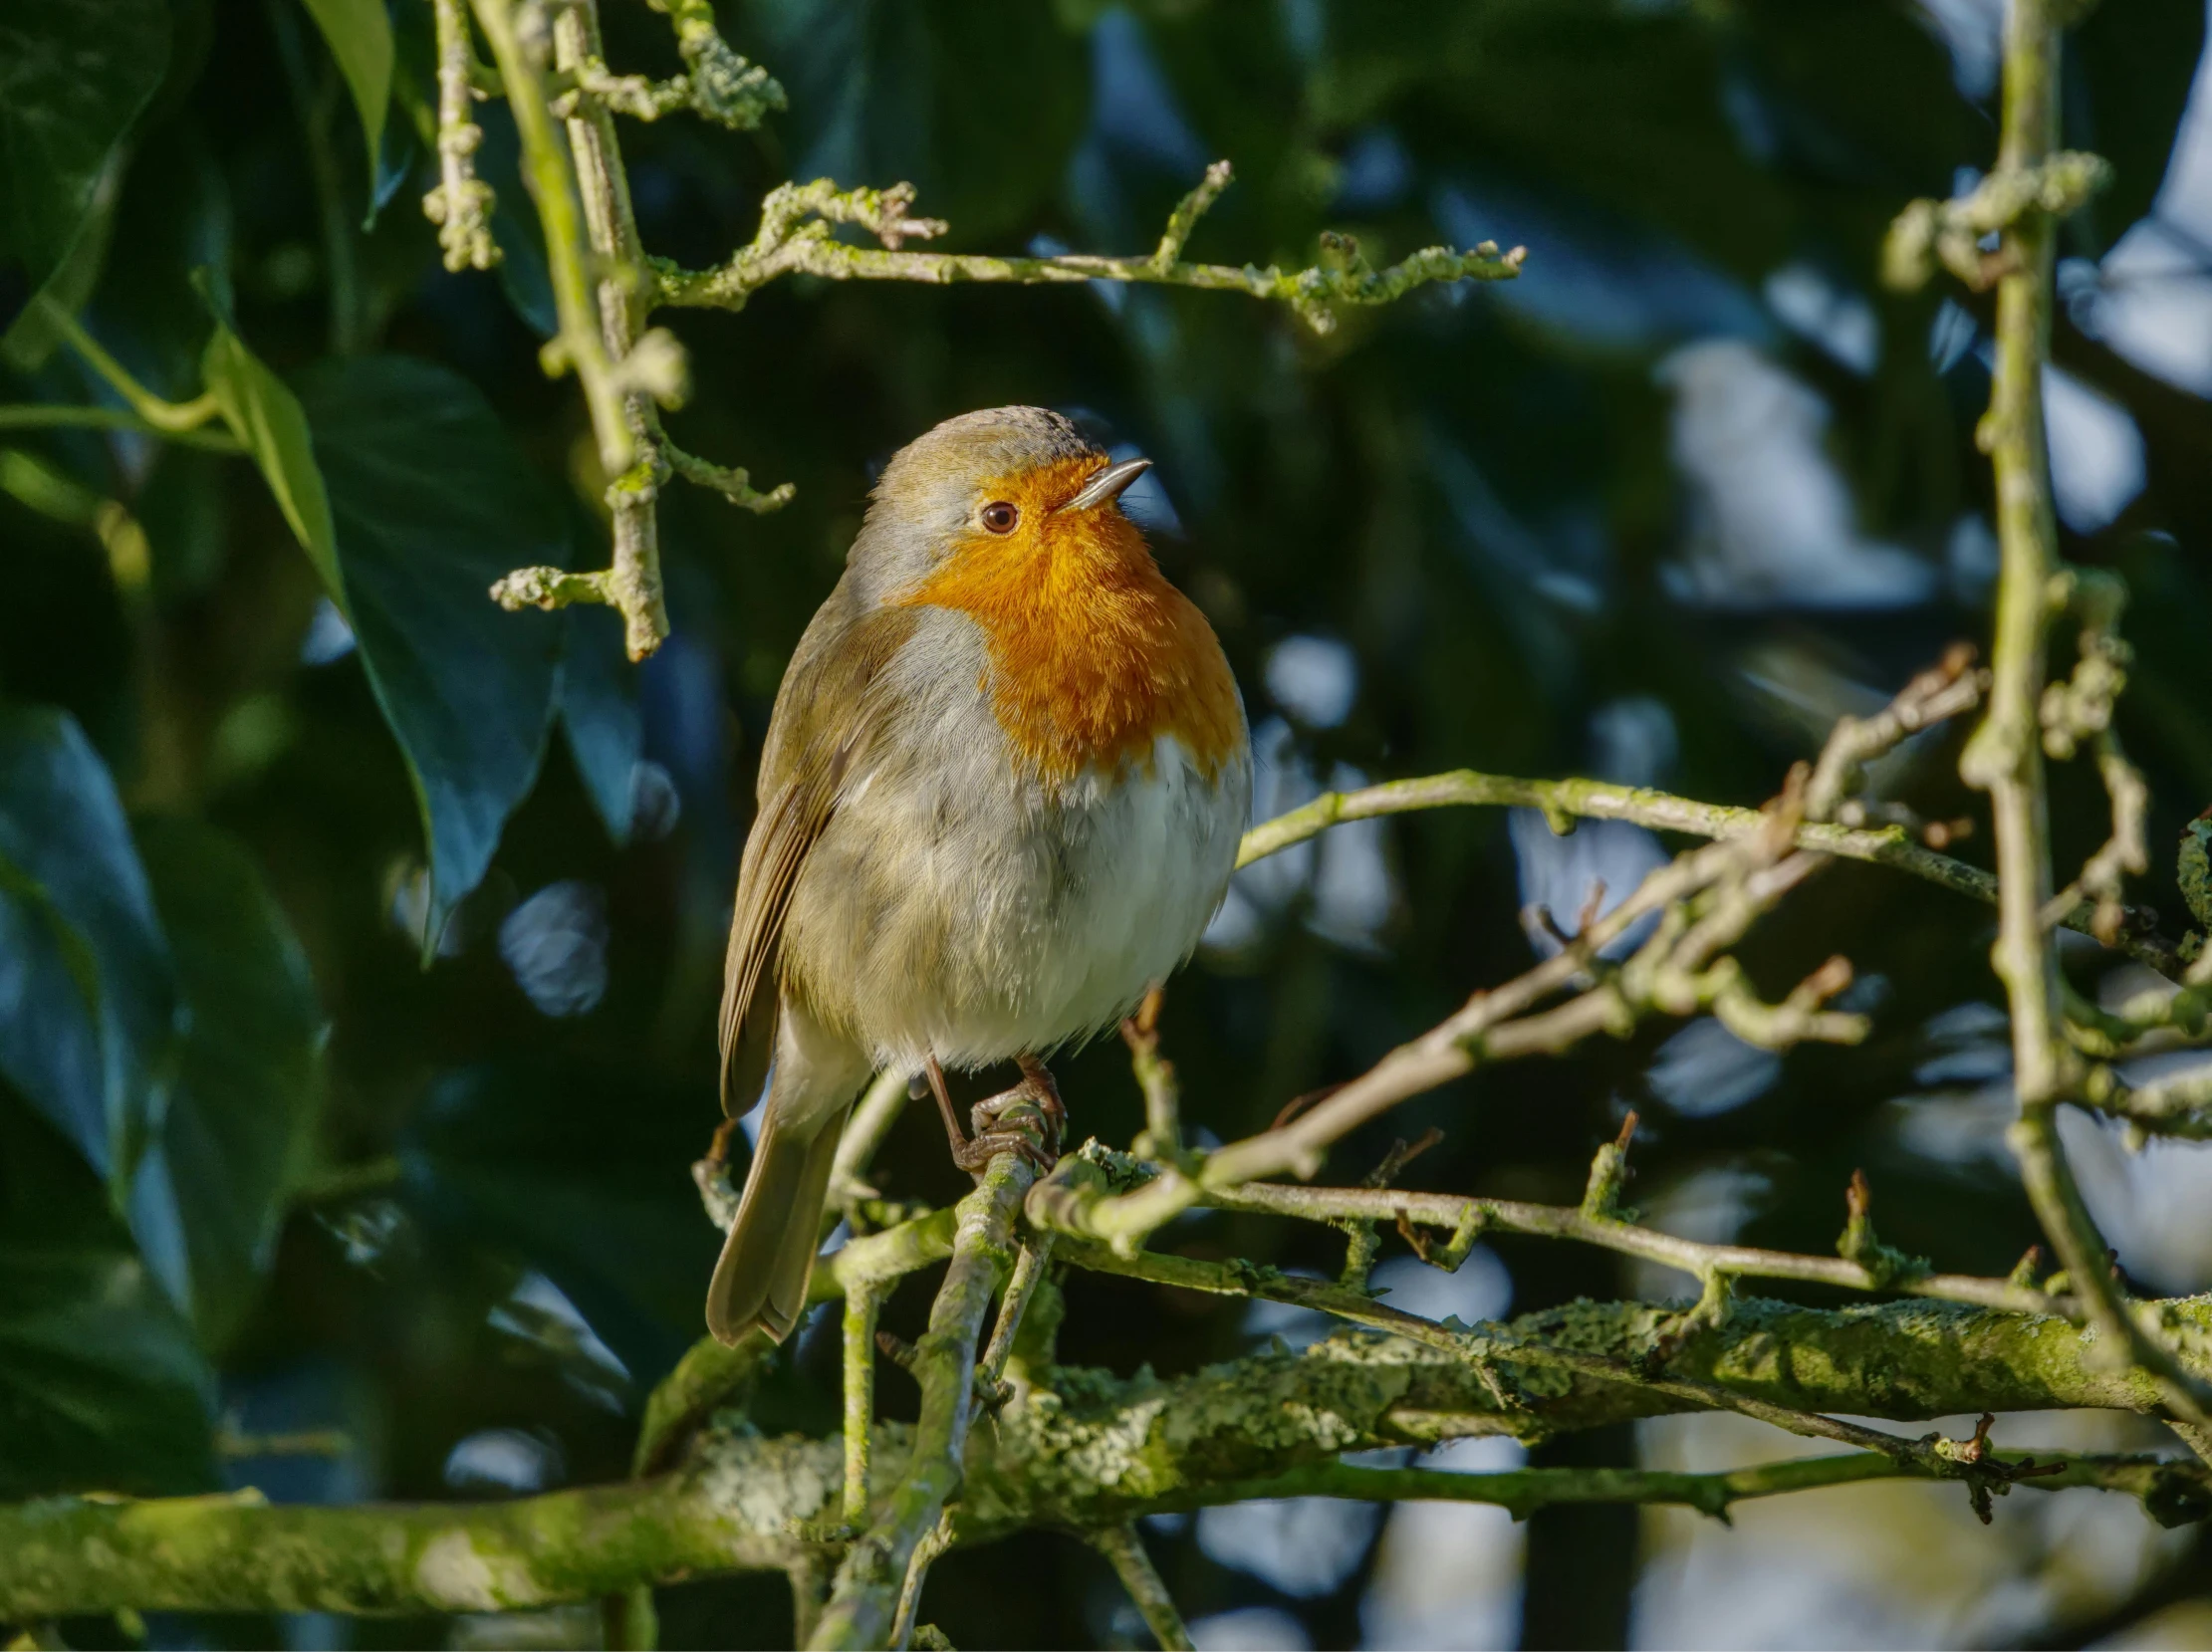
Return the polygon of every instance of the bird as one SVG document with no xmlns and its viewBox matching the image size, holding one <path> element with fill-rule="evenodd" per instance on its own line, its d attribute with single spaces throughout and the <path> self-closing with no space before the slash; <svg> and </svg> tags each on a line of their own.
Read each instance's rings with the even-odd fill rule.
<svg viewBox="0 0 2212 1652">
<path fill-rule="evenodd" d="M 997 1151 L 1021 1151 L 1049 1169 L 1065 1112 L 1045 1058 L 1111 1027 L 1191 954 L 1226 893 L 1251 805 L 1252 765 L 1244 703 L 1220 642 L 1199 607 L 1165 578 L 1119 500 L 1151 460 L 1111 458 L 1058 411 L 1013 405 L 953 416 L 914 439 L 883 466 L 840 580 L 801 637 L 778 690 L 758 768 L 757 811 L 741 856 L 719 1022 L 723 1111 L 734 1118 L 753 1102 L 739 1051 L 771 1051 L 765 1105 L 743 1194 L 707 1292 L 707 1327 L 726 1344 L 756 1328 L 781 1342 L 804 1311 L 838 1142 L 856 1096 L 874 1072 L 896 1066 L 934 1094 L 956 1164 L 978 1175 Z M 942 1069 L 974 1069 L 1016 1061 L 1020 1082 L 973 1109 L 974 1139 L 962 1133 Z M 1034 1103 L 1051 1139 L 993 1125 L 1013 1101 Z"/>
</svg>

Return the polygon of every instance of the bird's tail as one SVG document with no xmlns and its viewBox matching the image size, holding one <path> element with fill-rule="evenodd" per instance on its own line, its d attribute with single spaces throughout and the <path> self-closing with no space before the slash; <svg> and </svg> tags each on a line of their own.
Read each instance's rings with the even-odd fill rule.
<svg viewBox="0 0 2212 1652">
<path fill-rule="evenodd" d="M 738 1215 L 730 1228 L 709 1288 L 706 1308 L 708 1328 L 719 1341 L 731 1345 L 756 1324 L 773 1340 L 781 1343 L 803 1313 L 821 1235 L 820 1226 L 836 1151 L 850 1107 L 839 1107 L 828 1117 L 780 1121 L 771 1105 L 755 1149 Z"/>
</svg>

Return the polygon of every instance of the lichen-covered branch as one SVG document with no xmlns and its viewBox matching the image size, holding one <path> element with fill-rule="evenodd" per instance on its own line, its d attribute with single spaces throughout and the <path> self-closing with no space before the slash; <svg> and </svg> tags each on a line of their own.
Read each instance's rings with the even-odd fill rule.
<svg viewBox="0 0 2212 1652">
<path fill-rule="evenodd" d="M 1903 1270 L 1841 1257 L 1824 1257 L 1689 1240 L 1581 1208 L 1447 1194 L 1253 1183 L 1205 1194 L 1200 1203 L 1211 1208 L 1329 1222 L 1356 1219 L 1397 1223 L 1420 1254 L 1463 1255 L 1472 1244 L 1488 1234 L 1510 1233 L 1580 1242 L 1670 1267 L 1696 1278 L 1787 1280 L 1863 1292 L 1885 1292 L 2039 1313 L 2063 1312 L 2066 1304 L 2049 1294 L 2001 1280 L 1931 1272 L 1923 1265 Z M 1421 1236 L 1420 1227 L 1450 1235 L 1448 1243 Z"/>
<path fill-rule="evenodd" d="M 836 1514 L 844 1478 L 839 1440 L 764 1439 L 748 1427 L 701 1433 L 673 1472 L 651 1480 L 485 1505 L 272 1507 L 249 1497 L 128 1502 L 60 1499 L 0 1509 L 0 1612 L 32 1618 L 116 1609 L 412 1611 L 500 1610 L 589 1598 L 644 1581 L 733 1569 L 786 1569 L 824 1547 L 796 1534 Z M 1535 1441 L 1566 1431 L 1706 1406 L 1650 1384 L 1553 1366 L 1487 1359 L 1399 1337 L 1347 1331 L 1299 1352 L 1277 1348 L 1170 1380 L 1061 1368 L 969 1441 L 953 1536 L 966 1545 L 1039 1525 L 1093 1532 L 1152 1513 L 1288 1492 L 1308 1473 L 1334 1479 L 1343 1452 L 1494 1433 Z M 1579 1354 L 1610 1373 L 1657 1367 L 1669 1383 L 1716 1388 L 1771 1406 L 1913 1422 L 1949 1414 L 2087 1407 L 2154 1412 L 2162 1397 L 2148 1375 L 2096 1358 L 2095 1337 L 2058 1318 L 1920 1300 L 1823 1310 L 1739 1298 L 1725 1320 L 1679 1335 L 1678 1314 L 1640 1303 L 1578 1303 L 1495 1326 L 1496 1342 Z M 1451 1476 L 1452 1485 L 1336 1479 L 1335 1495 L 1481 1495 L 1522 1513 L 1557 1502 L 1679 1501 L 1696 1508 L 1859 1475 L 1936 1473 L 1886 1456 L 1850 1470 L 1784 1465 L 1733 1473 L 1717 1487 L 1605 1470 L 1530 1470 L 1514 1476 Z M 2212 1475 L 2187 1460 L 2084 1458 L 2023 1486 L 2099 1485 L 2135 1495 L 2167 1523 L 2212 1515 Z M 2212 1338 L 2212 1300 L 2150 1303 L 2191 1347 Z M 873 1461 L 899 1475 L 910 1461 L 912 1430 L 878 1424 Z"/>
<path fill-rule="evenodd" d="M 1013 1227 L 1034 1174 L 1020 1154 L 1002 1153 L 992 1160 L 977 1189 L 957 1207 L 950 1268 L 933 1303 L 928 1330 L 917 1345 L 914 1374 L 923 1394 L 906 1471 L 872 1526 L 856 1541 L 840 1567 L 829 1602 L 808 1644 L 819 1647 L 886 1646 L 915 1548 L 935 1528 L 948 1502 L 962 1487 L 968 1427 L 974 1405 L 973 1383 L 983 1320 L 998 1286 L 1014 1264 Z"/>
<path fill-rule="evenodd" d="M 1199 217 L 1231 177 L 1227 162 L 1217 162 L 1178 206 L 1155 253 L 1139 257 L 1093 256 L 1009 257 L 904 251 L 900 241 L 943 233 L 941 221 L 907 218 L 912 188 L 841 190 L 832 179 L 778 187 L 764 204 L 756 239 L 727 262 L 706 271 L 690 271 L 656 260 L 657 303 L 682 308 L 742 309 L 754 293 L 780 276 L 799 272 L 831 280 L 900 280 L 942 285 L 963 282 L 1043 284 L 1104 280 L 1224 291 L 1285 303 L 1315 332 L 1332 332 L 1343 309 L 1387 304 L 1426 284 L 1515 278 L 1527 254 L 1519 246 L 1504 252 L 1488 241 L 1465 253 L 1441 246 L 1426 248 L 1383 270 L 1370 268 L 1350 236 L 1324 236 L 1321 262 L 1302 270 L 1194 264 L 1180 259 L 1181 246 Z M 860 224 L 884 243 L 875 249 L 836 240 L 831 229 L 836 222 Z"/>
<path fill-rule="evenodd" d="M 703 118 L 736 131 L 756 129 L 768 114 L 788 108 L 785 90 L 764 68 L 753 64 L 729 47 L 718 32 L 711 0 L 648 0 L 649 4 L 670 17 L 680 55 L 688 71 L 667 86 L 681 89 L 681 101 Z"/>
</svg>

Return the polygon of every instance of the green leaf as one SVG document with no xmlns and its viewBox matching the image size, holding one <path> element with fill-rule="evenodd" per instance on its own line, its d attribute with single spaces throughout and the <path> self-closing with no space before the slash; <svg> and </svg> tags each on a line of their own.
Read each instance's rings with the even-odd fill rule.
<svg viewBox="0 0 2212 1652">
<path fill-rule="evenodd" d="M 301 398 L 327 479 L 348 609 L 374 692 L 415 779 L 429 848 L 431 905 L 426 942 L 434 942 L 445 914 L 487 871 L 505 823 L 535 781 L 554 709 L 561 626 L 503 612 L 488 597 L 490 584 L 517 566 L 567 562 L 568 538 L 562 509 L 473 386 L 446 368 L 410 358 L 383 355 L 324 364 L 300 379 Z"/>
<path fill-rule="evenodd" d="M 0 337 L 0 360 L 21 373 L 34 373 L 44 366 L 62 343 L 63 331 L 54 310 L 69 316 L 78 316 L 102 276 L 114 231 L 123 178 L 130 159 L 120 145 L 95 183 L 92 200 L 82 228 L 63 259 L 42 285 L 39 295 L 51 303 L 28 305 Z"/>
<path fill-rule="evenodd" d="M 449 1073 L 435 1082 L 399 1148 L 410 1199 L 444 1229 L 520 1259 L 554 1281 L 642 1384 L 669 1367 L 697 1335 L 702 1295 L 719 1244 L 681 1167 L 697 1156 L 714 1121 L 688 1087 L 659 1085 L 632 1062 L 566 1055 L 530 1058 Z"/>
<path fill-rule="evenodd" d="M 202 363 L 210 321 L 207 303 L 179 273 L 206 270 L 210 284 L 228 284 L 231 207 L 228 188 L 199 120 L 185 114 L 163 123 L 159 141 L 145 146 L 133 159 L 115 217 L 114 236 L 129 255 L 109 261 L 81 321 L 141 384 L 167 399 L 187 402 L 203 390 Z"/>
<path fill-rule="evenodd" d="M 172 968 L 147 883 L 108 770 L 71 716 L 51 708 L 0 707 L 0 1072 L 122 1195 L 141 1150 L 156 1130 L 179 1020 Z"/>
<path fill-rule="evenodd" d="M 279 507 L 336 602 L 347 609 L 348 599 L 339 566 L 331 509 L 307 421 L 296 395 L 245 347 L 214 303 L 218 321 L 201 356 L 205 387 L 215 395 L 226 422 L 259 468 Z"/>
<path fill-rule="evenodd" d="M 0 1501 L 81 1490 L 151 1495 L 211 1489 L 215 1479 L 212 1451 L 213 1377 L 187 1326 L 152 1279 L 91 1172 L 47 1126 L 0 1086 Z"/>
<path fill-rule="evenodd" d="M 232 836 L 206 824 L 167 818 L 139 822 L 136 838 L 172 953 L 189 1020 L 161 1136 L 140 1167 L 132 1198 L 133 1223 L 145 1254 L 212 1349 L 227 1341 L 268 1268 L 287 1190 L 310 1148 L 318 1110 L 325 1028 L 305 954 L 251 857 Z"/>
<path fill-rule="evenodd" d="M 348 85 L 365 133 L 371 194 L 377 177 L 379 149 L 390 96 L 394 53 L 390 25 L 382 0 L 304 0 Z"/>
<path fill-rule="evenodd" d="M 34 292 L 60 268 L 94 213 L 101 181 L 131 123 L 160 83 L 169 55 L 169 16 L 164 0 L 10 0 L 0 8 L 0 270 L 19 267 Z"/>
</svg>

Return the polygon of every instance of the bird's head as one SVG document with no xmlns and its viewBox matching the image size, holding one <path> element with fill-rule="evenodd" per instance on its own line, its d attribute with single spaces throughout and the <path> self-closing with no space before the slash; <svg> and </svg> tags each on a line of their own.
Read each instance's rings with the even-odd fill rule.
<svg viewBox="0 0 2212 1652">
<path fill-rule="evenodd" d="M 1012 406 L 969 412 L 941 423 L 900 450 L 883 469 L 850 560 L 872 601 L 899 600 L 939 579 L 1035 581 L 1057 570 L 1064 576 L 1150 560 L 1141 536 L 1117 506 L 1122 491 L 1151 465 L 1145 458 L 1114 462 L 1058 413 L 1036 407 Z"/>
</svg>

